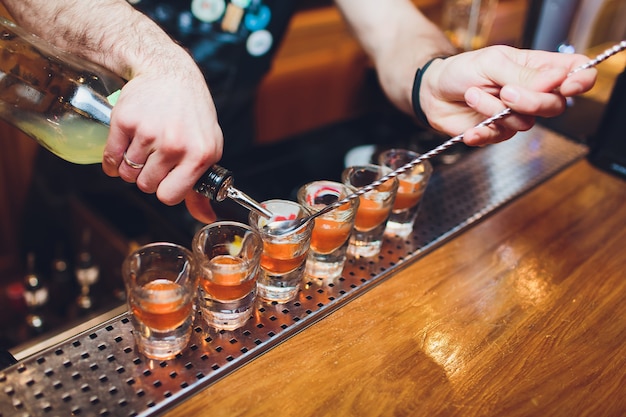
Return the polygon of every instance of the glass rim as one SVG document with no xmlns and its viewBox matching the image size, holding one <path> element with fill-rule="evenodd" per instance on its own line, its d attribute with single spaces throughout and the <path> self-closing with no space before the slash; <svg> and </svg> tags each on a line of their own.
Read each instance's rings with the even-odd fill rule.
<svg viewBox="0 0 626 417">
<path fill-rule="evenodd" d="M 299 187 L 297 193 L 297 198 L 299 203 L 307 208 L 312 212 L 316 212 L 335 202 L 332 202 L 327 204 L 321 203 L 314 203 L 312 204 L 307 201 L 308 192 L 308 188 L 317 185 L 323 186 L 323 185 L 328 183 L 329 187 L 336 186 L 343 189 L 338 193 L 336 201 L 347 197 L 356 191 L 355 187 L 338 181 L 330 180 L 316 180 L 307 183 Z M 349 203 L 351 208 L 358 204 L 359 198 L 352 198 L 347 204 Z"/>
<path fill-rule="evenodd" d="M 412 156 L 404 162 L 399 166 L 402 166 L 411 162 L 422 155 L 418 152 L 412 150 L 401 148 L 391 148 L 381 152 L 378 156 L 378 163 L 389 168 L 393 170 L 394 169 L 385 164 L 382 160 L 383 156 L 388 155 L 394 153 L 400 153 L 409 154 Z M 424 166 L 426 174 L 433 171 L 432 163 L 427 159 L 419 162 L 413 169 L 421 165 Z"/>
<path fill-rule="evenodd" d="M 371 184 L 371 182 L 376 181 L 392 172 L 392 169 L 384 165 L 371 163 L 369 164 L 363 164 L 346 167 L 342 172 L 341 177 L 343 183 L 349 182 L 347 185 L 354 187 L 357 190 Z M 353 172 L 357 170 L 372 172 L 376 172 L 377 176 L 372 179 L 370 183 L 359 186 L 352 184 L 349 176 L 349 172 Z M 399 181 L 396 175 L 383 183 L 384 185 L 389 181 L 393 182 L 389 190 L 384 190 L 374 189 L 364 194 L 365 195 L 373 195 L 370 193 L 383 192 L 387 192 L 396 193 L 399 185 Z"/>
<path fill-rule="evenodd" d="M 175 249 L 179 250 L 184 253 L 191 254 L 191 251 L 186 247 L 180 244 L 164 241 L 156 241 L 158 242 L 153 242 L 145 244 L 135 249 L 127 255 L 130 256 L 128 257 L 139 254 L 144 251 L 158 247 Z"/>
<path fill-rule="evenodd" d="M 139 257 L 152 254 L 162 253 L 162 251 L 156 249 L 169 250 L 176 254 L 181 258 L 184 265 L 180 269 L 173 280 L 168 273 L 159 274 L 154 274 L 155 279 L 150 279 L 146 282 L 154 281 L 160 279 L 171 281 L 184 287 L 193 286 L 197 284 L 197 261 L 192 251 L 185 247 L 179 244 L 171 242 L 160 241 L 158 242 L 153 242 L 140 246 L 127 255 L 123 261 L 121 271 L 124 284 L 129 292 L 139 292 L 151 293 L 149 289 L 142 289 L 138 286 L 139 278 L 144 276 L 154 270 L 149 261 L 146 269 L 146 262 L 136 261 Z M 174 266 L 175 262 L 166 261 Z M 185 277 L 182 281 L 181 282 L 181 277 Z"/>
<path fill-rule="evenodd" d="M 280 236 L 266 232 L 264 229 L 265 223 L 261 225 L 261 221 L 267 222 L 269 221 L 255 211 L 251 211 L 248 217 L 250 226 L 260 234 L 263 241 L 265 242 L 267 237 L 272 238 L 269 240 L 278 242 L 283 241 L 287 241 L 293 238 L 293 236 L 305 236 L 312 231 L 314 222 L 310 221 L 304 226 L 299 228 L 293 232 Z M 259 202 L 266 207 L 265 204 L 286 204 L 298 208 L 302 213 L 298 215 L 298 218 L 306 217 L 313 213 L 313 210 L 302 204 L 296 201 L 284 199 L 272 199 Z"/>
<path fill-rule="evenodd" d="M 237 221 L 225 220 L 211 223 L 204 226 L 195 233 L 192 239 L 192 252 L 195 257 L 199 267 L 204 267 L 206 262 L 210 262 L 215 256 L 208 259 L 200 259 L 198 258 L 208 256 L 205 250 L 206 244 L 200 241 L 211 231 L 222 228 L 229 227 L 235 228 L 242 232 L 242 250 L 243 248 L 243 241 L 251 236 L 256 242 L 256 247 L 254 251 L 254 256 L 244 258 L 239 256 L 241 252 L 240 250 L 237 255 L 229 254 L 232 256 L 243 260 L 246 265 L 251 264 L 258 263 L 258 258 L 255 262 L 255 258 L 259 257 L 262 250 L 263 241 L 260 232 L 249 225 Z M 225 253 L 219 255 L 226 255 Z"/>
</svg>

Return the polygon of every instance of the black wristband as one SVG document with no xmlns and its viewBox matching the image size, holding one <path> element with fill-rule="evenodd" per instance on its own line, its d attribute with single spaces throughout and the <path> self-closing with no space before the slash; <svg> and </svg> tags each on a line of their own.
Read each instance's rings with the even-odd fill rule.
<svg viewBox="0 0 626 417">
<path fill-rule="evenodd" d="M 424 73 L 435 59 L 445 59 L 449 56 L 436 56 L 438 57 L 431 58 L 424 66 L 417 69 L 415 76 L 412 92 L 412 104 L 413 110 L 419 124 L 424 127 L 431 128 L 427 118 L 422 109 L 420 102 L 419 95 L 422 79 Z"/>
</svg>

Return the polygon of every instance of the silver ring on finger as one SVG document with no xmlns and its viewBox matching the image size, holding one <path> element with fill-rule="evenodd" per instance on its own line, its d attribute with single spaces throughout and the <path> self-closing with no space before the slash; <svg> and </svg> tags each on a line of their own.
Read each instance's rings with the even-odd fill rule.
<svg viewBox="0 0 626 417">
<path fill-rule="evenodd" d="M 124 152 L 123 157 L 124 162 L 129 166 L 134 169 L 141 169 L 146 165 L 143 163 L 137 163 L 128 158 L 126 152 Z"/>
</svg>

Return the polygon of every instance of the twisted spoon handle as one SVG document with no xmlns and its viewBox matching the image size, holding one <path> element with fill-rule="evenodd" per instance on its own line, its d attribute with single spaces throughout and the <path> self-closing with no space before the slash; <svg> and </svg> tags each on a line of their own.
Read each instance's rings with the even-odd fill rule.
<svg viewBox="0 0 626 417">
<path fill-rule="evenodd" d="M 438 155 L 445 151 L 455 144 L 459 143 L 463 141 L 463 133 L 450 139 L 431 150 L 419 156 L 410 162 L 400 167 L 370 184 L 359 189 L 352 194 L 327 206 L 321 210 L 312 214 L 311 219 L 320 216 L 374 189 L 389 180 L 411 169 L 423 161 Z M 624 40 L 601 53 L 586 63 L 572 70 L 568 75 L 569 76 L 579 71 L 593 67 L 626 48 L 626 40 Z M 512 112 L 511 108 L 505 108 L 504 110 L 477 124 L 475 128 L 487 126 L 507 116 Z"/>
<path fill-rule="evenodd" d="M 620 52 L 626 48 L 626 40 L 622 40 L 622 41 L 607 49 L 586 63 L 576 68 L 569 73 L 568 76 L 580 71 L 593 67 L 597 65 L 612 56 Z"/>
</svg>

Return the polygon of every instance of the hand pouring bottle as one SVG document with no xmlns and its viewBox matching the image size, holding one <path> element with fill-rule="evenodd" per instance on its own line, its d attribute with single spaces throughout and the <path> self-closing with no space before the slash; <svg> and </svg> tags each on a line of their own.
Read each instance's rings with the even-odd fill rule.
<svg viewBox="0 0 626 417">
<path fill-rule="evenodd" d="M 51 152 L 63 159 L 76 164 L 92 164 L 101 163 L 104 147 L 108 136 L 112 106 L 125 82 L 122 78 L 97 64 L 81 59 L 57 48 L 0 16 L 0 118 L 21 130 Z M 254 209 L 268 218 L 271 214 L 248 196 L 233 187 L 232 173 L 215 164 L 202 176 L 194 188 L 198 192 L 212 200 L 221 201 L 228 196 L 249 209 Z"/>
</svg>

